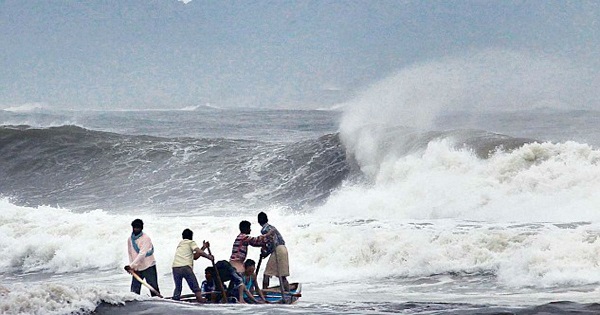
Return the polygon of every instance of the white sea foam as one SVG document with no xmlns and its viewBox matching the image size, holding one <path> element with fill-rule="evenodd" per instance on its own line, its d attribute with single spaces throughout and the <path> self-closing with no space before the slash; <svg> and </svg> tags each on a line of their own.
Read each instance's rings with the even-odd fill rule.
<svg viewBox="0 0 600 315">
<path fill-rule="evenodd" d="M 368 223 L 353 221 L 342 224 L 328 221 L 299 233 L 307 240 L 290 245 L 290 252 L 311 253 L 293 257 L 302 261 L 295 270 L 303 281 L 314 282 L 364 281 L 394 277 L 399 279 L 407 277 L 426 277 L 439 274 L 453 274 L 498 275 L 494 283 L 519 291 L 528 287 L 560 287 L 572 285 L 592 284 L 600 282 L 597 253 L 600 249 L 598 238 L 600 226 L 596 223 L 569 229 L 558 227 L 552 224 L 517 225 L 482 223 L 463 223 L 435 220 L 416 222 L 390 222 L 372 221 Z"/>
<path fill-rule="evenodd" d="M 338 191 L 328 202 L 323 213 L 348 216 L 370 216 L 369 218 L 386 219 L 393 217 L 403 219 L 430 219 L 447 218 L 464 220 L 513 221 L 555 221 L 560 222 L 600 220 L 600 214 L 597 210 L 600 198 L 596 192 L 600 187 L 600 152 L 587 145 L 570 142 L 558 144 L 544 143 L 527 144 L 509 153 L 500 151 L 483 161 L 468 149 L 454 149 L 451 142 L 443 140 L 429 143 L 424 152 L 395 158 L 387 157 L 373 174 L 373 185 L 347 187 Z"/>
<path fill-rule="evenodd" d="M 100 302 L 104 302 L 117 305 L 130 301 L 138 299 L 142 299 L 142 297 L 126 292 L 111 292 L 102 287 L 82 285 L 80 283 L 72 284 L 46 283 L 44 284 L 36 284 L 24 286 L 13 286 L 6 288 L 10 291 L 0 295 L 0 314 L 15 315 L 20 314 L 87 314 L 94 310 Z"/>
<path fill-rule="evenodd" d="M 77 271 L 85 271 L 90 269 L 109 270 L 114 269 L 119 271 L 126 262 L 126 240 L 131 232 L 130 222 L 137 217 L 130 215 L 112 215 L 100 210 L 83 213 L 76 213 L 68 210 L 49 207 L 32 208 L 12 205 L 7 199 L 0 199 L 0 267 L 4 270 L 15 270 L 21 272 L 48 272 L 57 273 Z M 159 218 L 155 216 L 146 215 L 141 217 L 146 223 L 145 232 L 152 236 L 157 247 L 156 256 L 162 267 L 169 265 L 183 229 L 188 227 L 197 230 L 196 238 L 209 237 L 213 234 L 207 232 L 206 226 L 216 220 L 209 218 L 186 219 L 176 218 Z M 237 223 L 229 220 L 219 220 L 223 223 L 217 225 L 216 231 L 236 235 Z M 216 240 L 215 248 L 220 257 L 225 258 L 224 253 L 231 246 Z M 170 272 L 167 267 L 163 272 Z"/>
<path fill-rule="evenodd" d="M 38 112 L 43 111 L 49 109 L 49 108 L 48 104 L 44 103 L 34 102 L 32 103 L 27 103 L 19 105 L 11 106 L 2 109 L 2 110 L 11 112 L 20 113 L 25 113 Z"/>
<path fill-rule="evenodd" d="M 178 110 L 185 111 L 194 111 L 201 107 L 200 105 L 196 105 L 194 106 L 190 106 L 184 107 Z"/>
<path fill-rule="evenodd" d="M 17 270 L 23 272 L 49 271 L 54 272 L 83 271 L 92 268 L 104 269 L 117 267 L 120 256 L 118 249 L 117 235 L 113 233 L 113 228 L 127 228 L 126 222 L 120 222 L 116 223 L 114 218 L 101 211 L 93 211 L 82 214 L 73 213 L 65 209 L 59 209 L 48 207 L 31 208 L 15 206 L 9 203 L 6 199 L 1 199 L 0 204 L 0 249 L 1 256 L 0 267 L 4 270 Z"/>
<path fill-rule="evenodd" d="M 395 276 L 422 276 L 452 272 L 496 274 L 501 285 L 519 288 L 530 286 L 545 287 L 600 283 L 600 277 L 592 276 L 599 271 L 597 253 L 600 249 L 600 214 L 597 207 L 600 202 L 597 192 L 600 187 L 600 153 L 587 145 L 570 142 L 561 144 L 541 143 L 528 144 L 510 153 L 498 152 L 486 160 L 480 159 L 467 149 L 454 149 L 448 141 L 432 141 L 424 152 L 388 160 L 379 167 L 371 185 L 347 185 L 335 193 L 315 214 L 315 221 L 302 234 L 312 245 L 299 251 L 314 253 L 301 266 L 317 266 L 336 275 L 327 279 Z"/>
</svg>

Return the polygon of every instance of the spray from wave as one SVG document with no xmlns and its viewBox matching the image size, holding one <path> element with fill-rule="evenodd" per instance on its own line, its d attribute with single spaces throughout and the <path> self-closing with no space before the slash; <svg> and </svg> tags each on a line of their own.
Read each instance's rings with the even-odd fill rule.
<svg viewBox="0 0 600 315">
<path fill-rule="evenodd" d="M 395 159 L 405 153 L 424 149 L 433 138 L 451 138 L 456 140 L 458 145 L 466 143 L 484 156 L 488 155 L 490 147 L 501 146 L 509 150 L 532 140 L 515 141 L 486 129 L 485 121 L 475 123 L 482 115 L 491 112 L 546 108 L 593 108 L 598 105 L 599 93 L 595 87 L 600 81 L 599 75 L 585 66 L 562 58 L 530 53 L 501 50 L 475 51 L 462 57 L 450 57 L 409 67 L 363 91 L 357 98 L 342 105 L 345 109 L 340 128 L 341 138 L 350 155 L 356 159 L 367 176 L 375 177 L 383 160 Z M 484 129 L 485 133 L 479 131 L 465 132 L 456 138 L 456 132 L 432 134 L 427 132 L 444 127 L 442 121 L 460 115 L 461 129 Z"/>
<path fill-rule="evenodd" d="M 485 128 L 487 117 L 516 116 L 520 107 L 534 113 L 539 107 L 584 108 L 592 106 L 599 93 L 589 86 L 599 78 L 580 66 L 563 59 L 506 51 L 483 51 L 461 58 L 449 58 L 408 68 L 374 85 L 355 100 L 346 103 L 340 129 L 340 137 L 347 151 L 348 158 L 355 161 L 367 180 L 359 185 L 347 184 L 331 197 L 321 210 L 323 214 L 341 215 L 366 219 L 454 219 L 527 222 L 543 220 L 570 221 L 599 219 L 594 210 L 599 201 L 594 192 L 600 187 L 599 151 L 587 144 L 574 142 L 552 143 L 500 134 Z M 444 121 L 458 116 L 464 123 L 459 129 L 444 129 Z M 495 116 L 493 112 L 504 112 Z"/>
</svg>

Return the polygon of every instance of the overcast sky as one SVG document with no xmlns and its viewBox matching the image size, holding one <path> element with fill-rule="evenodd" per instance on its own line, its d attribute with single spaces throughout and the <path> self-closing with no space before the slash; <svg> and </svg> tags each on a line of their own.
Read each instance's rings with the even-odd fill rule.
<svg viewBox="0 0 600 315">
<path fill-rule="evenodd" d="M 444 60 L 449 56 L 467 55 L 472 51 L 492 49 L 550 55 L 575 60 L 597 70 L 600 53 L 600 1 L 346 1 L 224 1 L 126 0 L 86 1 L 0 0 L 0 109 L 38 101 L 52 108 L 122 109 L 127 108 L 179 108 L 210 103 L 216 106 L 233 107 L 325 108 L 354 97 L 358 91 L 415 64 Z"/>
</svg>

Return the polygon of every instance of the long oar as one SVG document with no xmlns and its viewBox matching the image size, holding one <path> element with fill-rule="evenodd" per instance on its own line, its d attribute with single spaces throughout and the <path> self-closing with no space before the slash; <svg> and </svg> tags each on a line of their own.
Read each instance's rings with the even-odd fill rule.
<svg viewBox="0 0 600 315">
<path fill-rule="evenodd" d="M 153 293 L 159 297 L 162 298 L 164 297 L 154 288 L 138 275 L 133 269 L 128 269 L 130 270 L 125 270 L 129 273 L 138 281 L 145 286 Z"/>
<path fill-rule="evenodd" d="M 263 257 L 262 256 L 261 254 L 256 268 L 256 269 L 255 273 L 258 279 L 258 276 L 259 272 Z"/>
<path fill-rule="evenodd" d="M 222 293 L 222 301 L 223 303 L 227 303 L 227 294 L 224 288 L 223 283 L 221 280 L 219 271 L 216 266 L 214 261 L 214 257 L 213 255 L 213 260 L 211 260 L 213 268 L 215 272 L 217 278 L 218 284 L 219 282 L 219 287 Z M 210 255 L 212 256 L 212 254 L 209 246 L 208 248 L 207 248 Z"/>
</svg>

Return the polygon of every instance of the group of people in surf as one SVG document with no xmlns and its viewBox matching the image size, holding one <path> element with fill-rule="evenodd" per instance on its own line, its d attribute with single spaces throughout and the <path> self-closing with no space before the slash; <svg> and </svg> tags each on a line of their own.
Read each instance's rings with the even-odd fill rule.
<svg viewBox="0 0 600 315">
<path fill-rule="evenodd" d="M 210 243 L 204 240 L 200 248 L 193 239 L 193 231 L 189 229 L 182 230 L 182 238 L 177 247 L 172 265 L 172 272 L 175 285 L 172 299 L 180 300 L 181 296 L 183 279 L 185 279 L 197 302 L 202 303 L 234 302 L 241 303 L 268 303 L 263 292 L 258 286 L 255 261 L 246 258 L 249 246 L 261 248 L 261 259 L 269 257 L 263 276 L 262 290 L 269 287 L 270 278 L 274 276 L 279 278 L 282 289 L 289 292 L 289 284 L 287 280 L 289 273 L 288 254 L 284 239 L 278 230 L 268 223 L 268 216 L 263 212 L 259 212 L 257 219 L 261 227 L 261 235 L 255 237 L 251 236 L 251 222 L 243 220 L 239 224 L 239 234 L 233 242 L 232 251 L 229 261 L 224 260 L 215 262 L 210 250 Z M 136 219 L 131 223 L 132 233 L 127 243 L 130 264 L 124 267 L 132 275 L 131 292 L 140 294 L 143 281 L 150 288 L 152 296 L 160 296 L 154 251 L 154 247 L 150 238 L 143 230 L 143 220 Z M 203 257 L 212 262 L 212 266 L 205 269 L 205 279 L 200 286 L 193 270 L 194 260 Z"/>
</svg>

